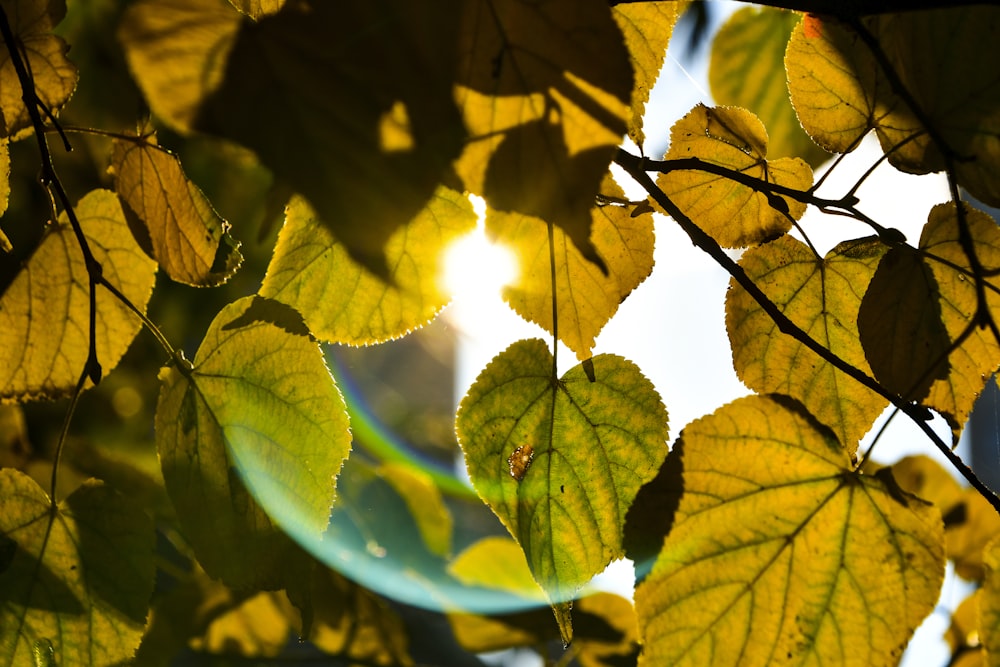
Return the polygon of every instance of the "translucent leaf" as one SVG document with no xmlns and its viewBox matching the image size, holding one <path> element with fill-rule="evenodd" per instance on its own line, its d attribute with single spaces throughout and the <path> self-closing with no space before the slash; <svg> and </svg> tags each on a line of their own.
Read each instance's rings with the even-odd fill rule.
<svg viewBox="0 0 1000 667">
<path fill-rule="evenodd" d="M 247 658 L 277 657 L 287 645 L 295 612 L 284 593 L 263 591 L 248 596 L 241 601 L 235 600 L 226 605 L 221 599 L 212 600 L 215 604 L 214 613 L 206 614 L 208 623 L 203 634 L 191 641 L 189 645 L 195 650 L 215 654 L 227 654 Z"/>
<path fill-rule="evenodd" d="M 28 462 L 32 454 L 32 447 L 28 437 L 27 424 L 22 408 L 18 405 L 0 405 L 0 468 L 15 468 L 22 469 Z"/>
<path fill-rule="evenodd" d="M 951 616 L 951 624 L 944 637 L 949 644 L 952 651 L 953 657 L 948 667 L 983 667 L 985 655 L 984 650 L 980 644 L 979 621 L 979 605 L 982 590 L 975 592 L 960 603 Z"/>
<path fill-rule="evenodd" d="M 769 139 L 768 152 L 775 157 L 800 157 L 815 168 L 831 156 L 816 145 L 803 130 L 790 101 L 785 78 L 774 74 L 784 69 L 784 56 L 793 28 L 800 22 L 801 14 L 767 7 L 745 7 L 731 15 L 712 41 L 709 80 L 712 97 L 718 104 L 743 107 L 757 115 L 767 129 Z"/>
<path fill-rule="evenodd" d="M 819 146 L 831 152 L 844 153 L 854 149 L 866 133 L 880 122 L 888 112 L 880 105 L 879 92 L 885 83 L 879 76 L 879 70 L 869 51 L 859 40 L 857 36 L 833 21 L 824 21 L 814 16 L 807 16 L 793 31 L 785 56 L 789 95 L 799 120 L 806 131 Z"/>
<path fill-rule="evenodd" d="M 446 559 L 451 553 L 452 527 L 453 521 L 440 490 L 431 479 L 415 468 L 402 464 L 387 463 L 379 467 L 377 471 L 380 477 L 396 491 L 407 504 L 413 516 L 424 543 L 432 553 Z"/>
<path fill-rule="evenodd" d="M 802 242 L 787 236 L 761 247 L 747 251 L 740 260 L 741 266 L 788 318 L 818 342 L 858 369 L 870 373 L 858 336 L 856 319 L 861 298 L 887 248 L 874 238 L 843 242 L 823 258 L 819 258 Z M 802 402 L 817 419 L 831 428 L 850 453 L 886 406 L 887 401 L 839 371 L 787 334 L 781 333 L 768 315 L 744 290 L 733 284 L 726 299 L 726 324 L 733 352 L 733 363 L 739 377 L 751 389 L 764 393 L 785 393 Z"/>
<path fill-rule="evenodd" d="M 1000 664 L 1000 541 L 993 541 L 987 546 L 984 554 L 985 576 L 980 594 L 979 607 L 979 626 L 980 640 L 985 649 L 985 657 L 984 664 L 990 667 L 995 667 Z"/>
<path fill-rule="evenodd" d="M 364 664 L 410 666 L 413 662 L 408 650 L 409 638 L 406 626 L 394 610 L 380 598 L 334 571 L 316 563 L 311 570 L 307 585 L 288 593 L 293 602 L 312 621 L 303 630 L 307 639 L 326 653 Z"/>
<path fill-rule="evenodd" d="M 230 0 L 231 4 L 242 12 L 255 20 L 257 20 L 266 15 L 277 13 L 285 5 L 285 0 Z"/>
<path fill-rule="evenodd" d="M 385 279 L 388 273 L 384 252 L 386 242 L 425 207 L 461 150 L 465 134 L 454 98 L 455 55 L 461 0 L 381 0 L 377 2 L 293 2 L 276 14 L 243 22 L 227 59 L 224 81 L 199 104 L 197 129 L 236 141 L 253 150 L 278 179 L 288 183 L 305 198 L 354 259 Z"/>
<path fill-rule="evenodd" d="M 930 125 L 958 158 L 953 160 L 958 181 L 980 200 L 993 206 L 1000 206 L 1000 7 L 962 7 L 921 12 L 905 12 L 872 19 L 870 27 L 905 86 L 923 112 Z M 892 115 L 879 122 L 878 131 L 880 141 L 892 164 L 905 172 L 924 173 L 945 169 L 946 162 L 924 126 L 906 104 L 895 102 Z"/>
<path fill-rule="evenodd" d="M 896 664 L 914 629 L 935 606 L 944 573 L 941 519 L 936 509 L 901 491 L 888 477 L 859 475 L 852 470 L 847 452 L 794 402 L 777 396 L 748 396 L 688 425 L 672 456 L 679 454 L 683 471 L 683 490 L 674 524 L 651 574 L 636 589 L 636 605 L 644 647 L 640 665 L 707 665 L 834 664 L 864 666 Z M 866 618 L 862 632 L 854 632 L 860 618 Z"/>
<path fill-rule="evenodd" d="M 0 398 L 12 398 L 20 401 L 67 394 L 75 387 L 88 357 L 90 312 L 87 270 L 76 238 L 64 213 L 57 224 L 48 226 L 41 242 L 0 297 Z M 131 235 L 118 200 L 111 191 L 96 190 L 85 196 L 74 209 L 96 259 L 103 266 L 103 276 L 143 312 L 155 282 L 156 264 L 147 258 Z M 104 288 L 98 285 L 96 295 L 96 345 L 98 360 L 106 373 L 115 367 L 141 327 L 139 319 Z"/>
<path fill-rule="evenodd" d="M 319 537 L 326 528 L 334 498 L 335 479 L 351 446 L 345 405 L 315 342 L 310 338 L 298 314 L 287 307 L 260 297 L 247 297 L 225 307 L 214 319 L 195 357 L 193 369 L 167 365 L 159 374 L 162 384 L 156 415 L 156 437 L 165 483 L 183 529 L 205 571 L 236 588 L 273 588 L 280 582 L 290 544 L 254 498 L 265 499 L 269 505 L 295 508 L 298 512 L 298 529 Z"/>
<path fill-rule="evenodd" d="M 634 610 L 628 600 L 610 593 L 598 592 L 582 597 L 574 603 L 574 637 L 572 647 L 573 663 L 588 667 L 622 664 L 634 664 L 639 650 Z M 535 648 L 560 638 L 559 629 L 547 609 L 536 609 L 527 611 L 487 616 L 459 613 L 449 613 L 448 619 L 457 641 L 467 651 L 476 653 L 489 652 L 518 647 Z"/>
<path fill-rule="evenodd" d="M 898 484 L 907 492 L 933 503 L 946 516 L 954 506 L 963 500 L 963 490 L 952 474 L 933 458 L 925 455 L 916 455 L 902 458 L 892 466 L 892 473 Z"/>
<path fill-rule="evenodd" d="M 455 557 L 449 564 L 449 572 L 457 579 L 467 586 L 477 586 L 513 592 L 527 598 L 543 599 L 543 593 L 533 578 L 523 551 L 516 541 L 503 536 L 488 536 L 472 544 Z M 546 621 L 552 620 L 546 611 Z"/>
<path fill-rule="evenodd" d="M 651 88 L 657 79 L 665 59 L 667 47 L 679 15 L 676 2 L 643 2 L 619 4 L 612 9 L 613 16 L 624 37 L 635 79 L 630 105 L 631 116 L 628 122 L 628 135 L 638 147 L 644 146 L 643 117 Z"/>
<path fill-rule="evenodd" d="M 909 400 L 919 401 L 925 397 L 935 381 L 947 377 L 947 355 L 951 342 L 942 322 L 939 304 L 935 296 L 938 291 L 933 272 L 917 251 L 905 244 L 890 249 L 881 260 L 861 303 L 857 322 L 860 339 L 875 378 L 889 390 Z"/>
<path fill-rule="evenodd" d="M 226 0 L 139 0 L 129 5 L 123 15 L 118 34 L 130 69 L 153 113 L 175 130 L 184 133 L 191 132 L 200 101 L 221 85 L 228 56 L 241 23 L 241 15 Z"/>
<path fill-rule="evenodd" d="M 0 140 L 0 216 L 6 213 L 9 202 L 10 190 L 10 158 L 7 140 Z M 10 252 L 12 248 L 9 240 L 1 229 L 0 232 L 0 251 L 5 252 Z"/>
<path fill-rule="evenodd" d="M 988 543 L 1000 536 L 1000 518 L 992 505 L 975 490 L 967 488 L 963 490 L 961 503 L 949 510 L 946 516 L 949 521 L 946 527 L 945 538 L 945 547 L 947 556 L 954 561 L 956 572 L 965 579 L 972 581 L 982 581 L 984 576 L 984 549 Z"/>
<path fill-rule="evenodd" d="M 77 68 L 65 57 L 70 47 L 59 37 L 50 32 L 66 16 L 65 0 L 4 0 L 3 7 L 15 37 L 21 47 L 20 53 L 33 80 L 37 99 L 55 114 L 67 102 L 75 89 L 78 78 Z M 8 48 L 6 44 L 0 50 L 0 138 L 25 136 L 26 132 L 21 132 L 32 126 L 28 110 L 22 98 L 22 90 Z"/>
<path fill-rule="evenodd" d="M 440 283 L 443 267 L 443 253 L 448 244 L 475 227 L 475 215 L 467 198 L 443 186 L 415 219 L 392 235 L 385 249 L 385 257 L 389 270 L 389 280 L 382 279 L 351 259 L 347 248 L 322 224 L 304 200 L 295 198 L 286 210 L 286 219 L 261 289 L 261 294 L 290 305 L 303 313 L 311 332 L 320 339 L 356 345 L 376 343 L 399 337 L 430 321 L 449 300 Z"/>
<path fill-rule="evenodd" d="M 96 480 L 90 480 L 53 508 L 46 493 L 30 478 L 16 470 L 0 469 L 0 545 L 11 545 L 10 559 L 0 571 L 0 658 L 7 665 L 32 665 L 36 646 L 48 653 L 53 665 L 105 665 L 127 663 L 141 640 L 154 581 L 154 535 L 152 522 L 141 508 Z"/>
<path fill-rule="evenodd" d="M 743 247 L 759 244 L 784 234 L 791 228 L 792 220 L 802 216 L 806 205 L 784 197 L 774 198 L 781 210 L 775 208 L 766 195 L 727 178 L 694 169 L 678 169 L 659 175 L 657 184 L 685 214 L 725 247 Z M 766 161 L 768 139 L 765 128 L 751 112 L 733 107 L 709 107 L 699 104 L 671 128 L 671 145 L 664 159 L 696 158 L 772 183 L 804 190 L 812 185 L 812 171 L 800 158 L 784 158 Z"/>
<path fill-rule="evenodd" d="M 890 162 L 904 172 L 921 173 L 944 170 L 947 161 L 935 139 L 945 142 L 959 182 L 978 198 L 991 205 L 1000 205 L 1000 54 L 1000 10 L 994 7 L 960 7 L 877 16 L 865 21 L 865 27 L 880 46 L 898 79 L 922 112 L 918 115 L 894 90 L 887 75 L 877 67 L 870 49 L 857 35 L 832 22 L 809 16 L 793 37 L 786 57 L 792 101 L 806 130 L 822 146 L 838 152 L 851 148 L 868 129 L 875 128 Z"/>
<path fill-rule="evenodd" d="M 591 209 L 592 240 L 596 249 L 605 260 L 607 274 L 588 261 L 559 228 L 554 229 L 557 313 L 560 339 L 583 360 L 590 357 L 595 338 L 623 301 L 651 272 L 653 265 L 653 222 L 651 213 L 640 213 L 635 205 L 627 203 L 619 186 L 607 175 L 601 189 L 605 203 Z M 540 325 L 548 331 L 552 332 L 552 279 L 547 225 L 541 219 L 487 210 L 486 232 L 515 252 L 520 264 L 517 280 L 503 289 L 504 300 L 521 316 Z"/>
<path fill-rule="evenodd" d="M 932 209 L 921 235 L 920 247 L 927 255 L 926 261 L 936 279 L 937 295 L 930 293 L 928 297 L 938 299 L 941 319 L 950 341 L 956 341 L 970 325 L 972 329 L 965 341 L 948 357 L 949 370 L 946 377 L 935 381 L 922 403 L 942 414 L 950 425 L 956 442 L 976 399 L 983 389 L 988 378 L 1000 366 L 1000 345 L 988 328 L 975 326 L 978 300 L 969 262 L 962 247 L 956 207 L 952 204 L 939 204 Z M 992 317 L 1000 317 L 1000 296 L 997 292 L 1000 282 L 995 277 L 1000 269 L 1000 232 L 995 221 L 985 213 L 964 205 L 968 227 L 977 257 L 984 270 L 986 305 Z"/>
<path fill-rule="evenodd" d="M 523 548 L 534 576 L 556 606 L 574 597 L 577 590 L 611 561 L 623 556 L 622 533 L 625 514 L 640 486 L 654 477 L 666 453 L 667 414 L 651 384 L 631 362 L 608 354 L 593 358 L 593 382 L 578 365 L 557 381 L 553 376 L 552 357 L 542 340 L 520 340 L 494 359 L 478 377 L 460 405 L 456 426 L 473 486 Z M 561 627 L 568 638 L 568 617 L 561 616 Z"/>
<path fill-rule="evenodd" d="M 137 237 L 147 245 L 150 254 L 173 280 L 195 286 L 214 286 L 226 282 L 242 263 L 239 245 L 228 233 L 230 225 L 218 215 L 200 189 L 187 179 L 177 157 L 157 146 L 155 136 L 149 135 L 130 141 L 117 139 L 113 142 L 112 163 L 117 193 L 138 230 Z"/>
<path fill-rule="evenodd" d="M 629 54 L 608 5 L 600 0 L 546 0 L 538 3 L 521 0 L 473 0 L 464 12 L 459 57 L 465 67 L 460 71 L 458 99 L 471 140 L 456 168 L 468 190 L 484 196 L 491 208 L 540 218 L 561 227 L 587 260 L 603 268 L 603 261 L 591 244 L 590 208 L 626 127 L 633 84 Z"/>
</svg>

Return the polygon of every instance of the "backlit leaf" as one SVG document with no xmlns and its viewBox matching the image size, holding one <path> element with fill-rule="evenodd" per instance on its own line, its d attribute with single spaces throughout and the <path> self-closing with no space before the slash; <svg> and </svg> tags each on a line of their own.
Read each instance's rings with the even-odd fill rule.
<svg viewBox="0 0 1000 667">
<path fill-rule="evenodd" d="M 686 215 L 725 247 L 744 247 L 759 244 L 782 235 L 791 228 L 792 220 L 802 216 L 806 205 L 778 195 L 773 202 L 764 194 L 727 178 L 692 169 L 678 169 L 661 174 L 656 183 Z M 805 190 L 812 185 L 812 171 L 800 158 L 783 158 L 767 161 L 767 132 L 758 118 L 747 110 L 733 107 L 709 107 L 699 104 L 671 128 L 671 144 L 664 160 L 694 157 L 775 184 Z"/>
<path fill-rule="evenodd" d="M 954 153 L 953 161 L 958 181 L 980 200 L 994 206 L 1000 205 L 1000 7 L 966 7 L 885 15 L 872 20 L 870 27 L 902 81 L 934 130 Z M 878 133 L 882 146 L 894 166 L 906 172 L 925 173 L 945 169 L 946 162 L 924 126 L 906 104 L 896 102 L 891 115 L 879 122 Z"/>
<path fill-rule="evenodd" d="M 987 546 L 984 554 L 985 576 L 980 594 L 979 607 L 979 638 L 985 649 L 986 654 L 984 664 L 990 667 L 995 667 L 1000 664 L 1000 541 L 993 541 Z"/>
<path fill-rule="evenodd" d="M 800 157 L 815 167 L 831 156 L 816 145 L 804 131 L 790 102 L 785 77 L 777 75 L 784 67 L 785 52 L 793 29 L 801 19 L 800 14 L 768 7 L 745 7 L 731 15 L 712 41 L 709 80 L 712 97 L 718 104 L 743 107 L 757 115 L 768 130 L 768 153 L 774 157 Z"/>
<path fill-rule="evenodd" d="M 63 39 L 50 33 L 66 14 L 65 0 L 3 0 L 2 5 L 15 37 L 22 48 L 20 52 L 33 81 L 37 98 L 55 114 L 68 101 L 76 86 L 78 77 L 77 68 L 65 57 L 69 48 Z M 23 136 L 32 123 L 22 97 L 22 90 L 7 45 L 0 46 L 0 138 Z"/>
<path fill-rule="evenodd" d="M 207 614 L 210 620 L 202 636 L 193 639 L 190 643 L 192 649 L 213 654 L 227 654 L 247 658 L 273 657 L 279 654 L 287 645 L 295 612 L 287 597 L 282 592 L 262 591 L 247 597 L 241 601 L 231 601 L 227 604 L 221 600 L 213 600 L 217 606 Z"/>
<path fill-rule="evenodd" d="M 488 536 L 474 543 L 457 555 L 449 564 L 449 572 L 457 579 L 467 586 L 480 586 L 513 592 L 528 598 L 543 599 L 543 594 L 532 576 L 523 551 L 516 541 L 504 536 Z M 546 611 L 547 621 L 552 619 Z"/>
<path fill-rule="evenodd" d="M 986 666 L 984 649 L 981 644 L 980 634 L 979 611 L 982 589 L 976 591 L 961 602 L 951 615 L 951 624 L 944 636 L 950 647 L 953 655 L 948 667 L 982 667 Z"/>
<path fill-rule="evenodd" d="M 992 541 L 1000 537 L 1000 517 L 990 503 L 978 492 L 970 488 L 963 489 L 961 504 L 951 508 L 946 517 L 950 519 L 945 531 L 945 548 L 948 558 L 954 561 L 956 573 L 969 581 L 982 581 L 984 576 L 984 548 Z"/>
<path fill-rule="evenodd" d="M 879 70 L 869 50 L 860 42 L 858 37 L 836 22 L 809 17 L 807 30 L 803 22 L 795 27 L 788 45 L 785 58 L 790 98 L 799 120 L 806 131 L 819 146 L 831 152 L 844 153 L 854 149 L 865 134 L 882 120 L 888 111 L 880 105 L 879 92 L 886 83 L 879 76 Z"/>
<path fill-rule="evenodd" d="M 153 113 L 175 130 L 184 133 L 191 132 L 200 101 L 221 85 L 227 60 L 241 22 L 241 15 L 226 0 L 137 0 L 124 13 L 118 33 L 130 69 Z"/>
<path fill-rule="evenodd" d="M 311 569 L 307 585 L 289 592 L 290 599 L 312 622 L 303 629 L 304 637 L 326 653 L 342 657 L 351 664 L 393 665 L 407 667 L 414 663 L 408 652 L 409 638 L 406 626 L 394 610 L 382 599 L 336 572 L 316 563 Z"/>
<path fill-rule="evenodd" d="M 950 341 L 955 341 L 969 326 L 973 327 L 967 338 L 948 358 L 949 370 L 946 378 L 938 379 L 932 386 L 923 404 L 941 413 L 949 423 L 956 441 L 977 397 L 982 391 L 988 378 L 1000 365 L 1000 345 L 988 328 L 980 328 L 974 324 L 978 301 L 969 262 L 962 248 L 956 207 L 952 204 L 939 204 L 932 209 L 920 238 L 920 249 L 927 253 L 926 261 L 936 280 L 941 319 Z M 995 277 L 1000 269 L 1000 229 L 989 215 L 963 204 L 966 219 L 978 259 L 986 274 L 986 306 L 994 318 L 1000 313 L 1000 296 L 997 292 L 1000 282 Z"/>
<path fill-rule="evenodd" d="M 643 2 L 618 4 L 612 10 L 613 16 L 624 37 L 635 79 L 630 105 L 631 116 L 628 122 L 628 135 L 638 147 L 644 146 L 643 117 L 650 90 L 658 77 L 664 61 L 668 44 L 678 17 L 677 2 Z"/>
<path fill-rule="evenodd" d="M 915 249 L 901 244 L 889 250 L 881 260 L 861 303 L 857 323 L 861 342 L 875 378 L 887 388 L 908 400 L 922 400 L 934 382 L 947 376 L 947 355 L 951 341 L 941 319 L 940 309 L 936 296 L 938 289 L 931 269 Z"/>
<path fill-rule="evenodd" d="M 9 202 L 10 190 L 10 158 L 7 140 L 0 140 L 0 216 L 6 213 Z M 8 252 L 12 249 L 9 240 L 0 228 L 0 251 L 4 252 Z"/>
<path fill-rule="evenodd" d="M 947 515 L 953 507 L 963 499 L 963 490 L 953 475 L 934 459 L 925 455 L 906 456 L 892 465 L 892 474 L 900 486 L 906 491 L 936 505 L 943 515 Z"/>
<path fill-rule="evenodd" d="M 266 15 L 277 13 L 285 4 L 285 0 L 230 0 L 231 4 L 245 14 L 256 20 Z"/>
<path fill-rule="evenodd" d="M 545 0 L 536 3 L 523 0 L 474 0 L 465 8 L 459 54 L 465 66 L 460 72 L 458 100 L 471 139 L 457 167 L 467 189 L 486 198 L 490 208 L 537 217 L 561 227 L 587 260 L 603 268 L 604 264 L 591 243 L 589 210 L 618 144 L 626 131 L 633 77 L 628 52 L 607 3 L 596 0 Z"/>
<path fill-rule="evenodd" d="M 824 258 L 819 258 L 802 242 L 786 236 L 764 246 L 747 251 L 740 260 L 741 266 L 788 318 L 821 344 L 858 369 L 870 373 L 858 335 L 856 317 L 866 288 L 887 248 L 874 238 L 847 241 L 837 246 Z M 726 299 L 726 324 L 732 348 L 734 366 L 740 379 L 750 388 L 761 393 L 784 393 L 800 401 L 821 422 L 831 428 L 849 452 L 854 452 L 859 439 L 866 433 L 887 404 L 886 400 L 836 369 L 789 335 L 780 332 L 769 316 L 744 290 L 733 284 Z"/>
<path fill-rule="evenodd" d="M 729 404 L 686 427 L 679 444 L 684 483 L 676 520 L 650 576 L 636 589 L 636 604 L 644 647 L 640 665 L 759 665 L 784 664 L 895 665 L 914 630 L 935 605 L 944 574 L 941 519 L 935 508 L 903 492 L 888 479 L 854 473 L 846 450 L 795 403 L 783 397 L 751 396 Z"/>
<path fill-rule="evenodd" d="M 605 260 L 606 274 L 586 259 L 559 228 L 554 229 L 556 284 L 556 304 L 560 339 L 583 360 L 590 357 L 595 338 L 623 301 L 651 272 L 653 265 L 653 222 L 651 213 L 637 214 L 639 208 L 628 203 L 619 186 L 607 175 L 601 189 L 605 203 L 591 209 L 592 240 L 596 249 Z M 515 252 L 520 263 L 517 279 L 503 289 L 503 297 L 511 307 L 523 317 L 552 332 L 552 283 L 547 224 L 542 220 L 517 214 L 508 214 L 488 210 L 485 227 L 491 236 Z"/>
<path fill-rule="evenodd" d="M 117 192 L 123 203 L 123 208 L 141 230 L 138 237 L 147 244 L 150 254 L 173 280 L 196 286 L 214 286 L 227 281 L 242 263 L 239 245 L 228 233 L 230 225 L 218 215 L 200 189 L 188 180 L 177 157 L 157 146 L 155 136 L 149 135 L 130 141 L 116 139 L 113 144 L 112 161 Z"/>
<path fill-rule="evenodd" d="M 624 555 L 622 536 L 625 514 L 640 486 L 655 475 L 666 453 L 667 415 L 653 387 L 632 363 L 610 354 L 593 358 L 594 381 L 589 380 L 582 366 L 576 366 L 558 380 L 553 377 L 552 356 L 541 339 L 520 340 L 494 359 L 478 378 L 460 405 L 456 426 L 473 486 L 523 548 L 534 576 L 556 606 L 574 597 L 577 590 L 611 561 Z M 564 635 L 568 636 L 567 618 L 558 611 Z"/>
<path fill-rule="evenodd" d="M 0 297 L 0 398 L 22 400 L 63 395 L 75 387 L 88 356 L 90 314 L 87 270 L 76 238 L 64 213 L 57 224 L 48 226 L 41 242 Z M 103 266 L 103 276 L 143 312 L 154 285 L 156 265 L 144 253 L 132 237 L 117 199 L 111 191 L 95 190 L 81 199 L 75 210 L 96 259 Z M 98 360 L 106 373 L 115 367 L 141 327 L 139 319 L 104 288 L 98 285 L 96 296 L 97 319 L 96 336 Z"/>
<path fill-rule="evenodd" d="M 425 544 L 433 554 L 446 558 L 451 555 L 452 527 L 452 518 L 440 490 L 433 481 L 418 469 L 400 463 L 385 463 L 377 469 L 379 475 L 407 504 Z"/>
<path fill-rule="evenodd" d="M 94 479 L 87 482 L 54 508 L 45 492 L 30 478 L 16 470 L 0 469 L 0 541 L 14 545 L 12 558 L 0 572 L 0 660 L 6 665 L 33 665 L 35 646 L 43 647 L 55 665 L 107 665 L 127 663 L 141 640 L 154 581 L 154 534 L 151 520 L 141 508 Z"/>
<path fill-rule="evenodd" d="M 464 134 L 453 92 L 460 0 L 380 0 L 369 2 L 332 3 L 323 1 L 289 3 L 278 13 L 242 23 L 227 59 L 224 80 L 201 102 L 195 126 L 200 130 L 236 141 L 253 150 L 279 180 L 289 183 L 305 198 L 354 259 L 384 278 L 388 274 L 383 247 L 390 237 L 425 207 L 461 150 Z"/>
<path fill-rule="evenodd" d="M 290 544 L 259 503 L 297 510 L 298 529 L 319 537 L 326 528 L 334 498 L 335 480 L 351 444 L 345 405 L 315 342 L 310 338 L 299 316 L 286 306 L 260 297 L 247 297 L 225 307 L 214 320 L 199 349 L 192 370 L 167 365 L 160 373 L 162 385 L 156 415 L 156 437 L 166 486 L 184 532 L 206 572 L 236 588 L 274 588 L 281 579 Z"/>
<path fill-rule="evenodd" d="M 442 187 L 413 221 L 396 231 L 387 244 L 385 254 L 390 280 L 382 279 L 351 258 L 348 249 L 322 224 L 304 200 L 295 198 L 287 208 L 285 223 L 261 289 L 261 294 L 292 306 L 302 313 L 312 333 L 323 340 L 356 345 L 376 343 L 399 337 L 429 322 L 449 300 L 441 286 L 444 251 L 448 244 L 475 227 L 475 216 L 470 203 L 463 195 Z"/>
</svg>

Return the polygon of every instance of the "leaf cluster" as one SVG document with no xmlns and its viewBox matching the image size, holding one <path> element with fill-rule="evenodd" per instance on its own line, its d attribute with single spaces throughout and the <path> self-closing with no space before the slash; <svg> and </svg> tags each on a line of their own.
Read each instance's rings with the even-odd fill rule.
<svg viewBox="0 0 1000 667">
<path fill-rule="evenodd" d="M 976 400 L 1000 365 L 1000 230 L 987 209 L 1000 203 L 1000 10 L 977 5 L 903 12 L 826 7 L 744 8 L 734 13 L 714 40 L 709 78 L 715 103 L 700 103 L 673 123 L 665 155 L 645 155 L 644 110 L 682 7 L 674 2 L 475 0 L 144 0 L 67 5 L 59 0 L 0 0 L 0 246 L 0 424 L 0 661 L 4 664 L 167 664 L 182 651 L 261 658 L 287 655 L 295 637 L 352 665 L 411 665 L 424 649 L 411 604 L 439 610 L 450 657 L 527 646 L 554 664 L 617 665 L 895 664 L 939 596 L 947 560 L 978 589 L 955 613 L 949 637 L 955 662 L 994 664 L 998 650 L 1000 501 L 953 452 Z M 483 369 L 449 421 L 471 485 L 384 448 L 330 364 L 336 347 L 389 345 L 433 321 L 451 297 L 441 280 L 445 250 L 478 224 L 469 194 L 485 199 L 484 232 L 515 255 L 520 271 L 502 297 L 545 336 L 515 341 Z M 732 278 L 722 302 L 734 369 L 752 393 L 690 423 L 671 439 L 667 407 L 640 367 L 617 352 L 594 354 L 597 335 L 653 270 L 654 219 L 678 226 Z M 916 243 L 865 213 L 858 189 L 882 163 L 910 174 L 944 173 L 951 197 L 933 207 Z M 925 456 L 877 467 L 866 435 L 887 408 L 914 421 L 968 486 Z M 833 170 L 872 133 L 883 155 L 849 190 L 831 195 L 814 168 Z M 635 602 L 587 588 L 594 576 L 622 557 L 636 563 Z M 830 225 L 845 217 L 872 230 L 821 253 L 810 239 L 810 209 Z M 92 424 L 111 411 L 139 426 L 110 429 Z M 486 525 L 469 534 L 456 525 L 467 514 Z M 577 357 L 569 369 L 559 363 L 560 344 Z M 934 414 L 948 425 L 945 440 L 928 423 Z"/>
</svg>

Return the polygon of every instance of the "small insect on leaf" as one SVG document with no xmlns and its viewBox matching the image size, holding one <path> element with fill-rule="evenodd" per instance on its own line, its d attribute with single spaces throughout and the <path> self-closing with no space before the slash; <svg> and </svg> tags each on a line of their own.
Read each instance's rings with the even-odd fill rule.
<svg viewBox="0 0 1000 667">
<path fill-rule="evenodd" d="M 533 458 L 533 446 L 529 444 L 524 444 L 517 447 L 507 459 L 510 475 L 518 482 L 522 480 L 528 470 Z"/>
</svg>

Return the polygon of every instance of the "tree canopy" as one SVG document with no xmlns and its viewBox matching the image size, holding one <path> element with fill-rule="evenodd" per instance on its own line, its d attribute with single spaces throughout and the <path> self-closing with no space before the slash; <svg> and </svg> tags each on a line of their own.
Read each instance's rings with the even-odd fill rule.
<svg viewBox="0 0 1000 667">
<path fill-rule="evenodd" d="M 711 97 L 672 121 L 666 153 L 651 155 L 645 109 L 678 20 L 705 8 L 677 1 L 528 0 L 0 0 L 0 597 L 0 665 L 165 665 L 184 654 L 315 660 L 317 653 L 356 665 L 480 664 L 474 654 L 527 646 L 557 665 L 894 665 L 937 602 L 948 562 L 976 591 L 951 615 L 952 665 L 1000 665 L 1000 499 L 954 451 L 977 399 L 1000 366 L 1000 229 L 991 207 L 1000 207 L 1000 7 L 995 3 L 781 1 L 735 10 L 711 41 Z M 444 457 L 461 455 L 470 483 L 379 443 L 385 436 L 335 365 L 339 349 L 404 345 L 452 299 L 441 279 L 447 249 L 478 226 L 471 194 L 483 198 L 485 235 L 514 253 L 519 271 L 502 298 L 540 333 L 498 350 L 433 439 Z M 625 349 L 594 354 L 596 337 L 654 268 L 654 217 L 679 229 L 731 277 L 719 298 L 736 373 L 750 393 L 686 425 L 669 423 L 670 408 Z M 949 196 L 928 210 L 918 239 L 906 239 L 897 220 L 869 216 L 859 190 L 877 166 L 913 174 L 943 173 Z M 866 438 L 886 410 L 916 424 L 949 467 L 920 455 L 881 467 L 870 459 L 881 434 Z M 882 154 L 848 189 L 832 194 L 823 182 L 871 134 Z M 811 240 L 806 210 L 867 226 L 822 254 Z M 637 564 L 633 601 L 589 589 L 590 579 L 623 557 Z"/>
</svg>

